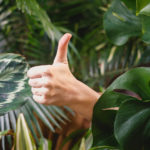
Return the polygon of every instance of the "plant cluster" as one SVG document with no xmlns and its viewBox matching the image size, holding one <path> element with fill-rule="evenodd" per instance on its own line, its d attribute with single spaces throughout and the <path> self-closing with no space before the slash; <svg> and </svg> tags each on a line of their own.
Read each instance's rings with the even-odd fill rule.
<svg viewBox="0 0 150 150">
<path fill-rule="evenodd" d="M 73 34 L 73 38 L 69 46 L 69 51 L 68 56 L 71 70 L 77 78 L 93 88 L 104 93 L 95 106 L 94 110 L 92 123 L 93 143 L 93 148 L 91 148 L 92 138 L 90 129 L 84 137 L 72 146 L 72 150 L 84 149 L 113 150 L 111 149 L 122 150 L 149 150 L 150 146 L 149 141 L 150 137 L 149 132 L 149 117 L 150 79 L 149 75 L 150 71 L 148 67 L 150 63 L 150 58 L 149 54 L 150 50 L 150 4 L 149 0 L 100 0 L 71 0 L 73 1 L 65 0 L 18 0 L 14 1 L 10 0 L 0 0 L 0 54 L 0 89 L 0 127 L 1 149 L 5 150 L 11 148 L 19 150 L 24 149 L 50 149 L 55 146 L 52 142 L 44 138 L 41 122 L 52 132 L 55 132 L 56 128 L 62 128 L 61 124 L 68 122 L 69 118 L 66 112 L 73 115 L 73 111 L 66 107 L 62 108 L 54 106 L 45 106 L 38 104 L 32 100 L 32 96 L 28 84 L 26 73 L 29 67 L 41 64 L 47 64 L 51 63 L 55 55 L 58 41 L 65 31 Z M 63 144 L 75 137 L 74 134 L 65 139 Z"/>
</svg>

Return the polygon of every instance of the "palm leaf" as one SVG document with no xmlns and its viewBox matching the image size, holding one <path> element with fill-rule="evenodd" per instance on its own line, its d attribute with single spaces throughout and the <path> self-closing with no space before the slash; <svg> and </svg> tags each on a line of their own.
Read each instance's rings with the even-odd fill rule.
<svg viewBox="0 0 150 150">
<path fill-rule="evenodd" d="M 17 7 L 25 13 L 30 15 L 34 16 L 36 20 L 40 22 L 44 30 L 47 34 L 50 39 L 51 39 L 52 43 L 52 49 L 56 48 L 55 47 L 55 41 L 57 41 L 57 43 L 62 35 L 62 31 L 61 33 L 60 31 L 51 21 L 49 17 L 45 11 L 46 10 L 42 9 L 36 1 L 37 0 L 23 0 L 25 1 L 20 0 L 16 0 L 17 4 Z M 71 42 L 69 45 L 73 51 L 74 51 L 77 56 L 79 56 L 77 50 Z M 66 31 L 70 31 L 64 28 L 63 30 Z M 70 56 L 69 53 L 68 56 Z"/>
</svg>

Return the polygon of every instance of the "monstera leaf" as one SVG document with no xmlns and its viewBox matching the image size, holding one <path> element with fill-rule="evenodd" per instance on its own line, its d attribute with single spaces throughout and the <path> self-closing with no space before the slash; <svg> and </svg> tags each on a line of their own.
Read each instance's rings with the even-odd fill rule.
<svg viewBox="0 0 150 150">
<path fill-rule="evenodd" d="M 94 108 L 93 117 L 93 123 L 92 127 L 93 133 L 93 146 L 111 146 L 125 150 L 139 150 L 143 149 L 146 150 L 150 149 L 150 143 L 149 145 L 150 135 L 150 120 L 149 122 L 150 114 L 150 68 L 135 68 L 125 73 L 119 77 L 109 86 L 105 92 L 100 98 Z"/>
<path fill-rule="evenodd" d="M 136 0 L 131 0 L 133 1 L 129 0 L 122 0 L 126 5 L 127 7 L 133 10 L 136 10 Z"/>
<path fill-rule="evenodd" d="M 104 28 L 108 37 L 112 43 L 120 46 L 121 45 L 125 44 L 128 40 L 131 37 L 135 36 L 139 36 L 141 33 L 141 25 L 140 18 L 133 14 L 124 4 L 124 3 L 119 0 L 114 0 L 111 6 L 105 14 L 104 17 Z"/>
<path fill-rule="evenodd" d="M 26 73 L 28 69 L 28 65 L 24 57 L 21 56 L 16 54 L 7 53 L 5 54 L 1 54 L 0 57 L 0 115 L 1 115 L 22 105 L 26 102 L 26 99 L 29 95 L 30 97 L 30 90 L 27 84 L 27 78 Z"/>
</svg>

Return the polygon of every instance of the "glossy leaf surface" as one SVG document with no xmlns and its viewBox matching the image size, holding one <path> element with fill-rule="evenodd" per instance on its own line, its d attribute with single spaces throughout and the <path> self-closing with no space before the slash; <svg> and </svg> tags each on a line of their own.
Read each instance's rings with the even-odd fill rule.
<svg viewBox="0 0 150 150">
<path fill-rule="evenodd" d="M 106 145 L 111 146 L 125 150 L 134 150 L 132 149 L 140 150 L 144 147 L 147 150 L 150 148 L 150 146 L 148 143 L 150 136 L 149 137 L 150 127 L 149 119 L 150 115 L 150 102 L 147 100 L 150 100 L 150 84 L 149 86 L 150 80 L 150 68 L 140 67 L 142 68 L 136 68 L 129 71 L 125 73 L 119 77 L 109 86 L 105 92 L 100 98 L 94 108 L 93 123 L 93 146 L 102 146 Z"/>
</svg>

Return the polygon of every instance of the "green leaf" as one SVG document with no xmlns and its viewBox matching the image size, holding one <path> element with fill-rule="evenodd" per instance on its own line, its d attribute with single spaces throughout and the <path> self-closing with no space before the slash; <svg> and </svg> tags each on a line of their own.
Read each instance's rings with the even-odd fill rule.
<svg viewBox="0 0 150 150">
<path fill-rule="evenodd" d="M 20 114 L 17 121 L 16 134 L 15 138 L 16 144 L 16 150 L 36 150 L 35 142 L 34 141 L 30 131 L 24 118 L 23 114 Z"/>
<path fill-rule="evenodd" d="M 98 147 L 94 147 L 89 150 L 120 150 L 120 149 L 108 146 L 96 146 Z"/>
<path fill-rule="evenodd" d="M 26 98 L 31 95 L 30 89 L 27 83 L 27 78 L 26 73 L 28 69 L 28 65 L 24 57 L 21 56 L 16 54 L 6 53 L 0 55 L 0 115 L 1 115 L 22 105 L 26 102 Z"/>
<path fill-rule="evenodd" d="M 85 145 L 85 140 L 84 136 L 81 140 L 81 144 L 80 145 L 79 150 L 86 150 Z"/>
<path fill-rule="evenodd" d="M 119 107 L 120 103 L 124 101 L 131 98 L 132 97 L 123 94 L 112 91 L 107 91 L 102 95 L 94 107 L 93 114 L 92 126 L 93 140 L 93 146 L 102 146 L 106 145 L 113 146 L 118 146 L 117 142 L 114 136 L 114 120 L 117 112 L 118 111 L 114 109 L 117 107 Z"/>
<path fill-rule="evenodd" d="M 40 108 L 38 105 L 40 104 L 38 104 L 33 100 L 31 98 L 30 102 L 29 100 L 30 106 L 31 104 L 35 112 L 38 116 L 44 123 L 52 132 L 55 132 L 55 129 L 54 128 L 47 118 L 44 113 Z"/>
<path fill-rule="evenodd" d="M 136 0 L 122 0 L 126 5 L 129 9 L 136 10 Z"/>
<path fill-rule="evenodd" d="M 60 33 L 56 30 L 47 14 L 44 9 L 42 9 L 36 1 L 37 0 L 16 0 L 17 4 L 17 7 L 24 12 L 30 15 L 32 15 L 36 17 L 36 19 L 40 21 L 45 31 L 48 35 L 50 39 L 52 39 L 53 42 L 55 38 L 55 34 L 58 34 L 60 37 Z M 53 30 L 57 31 L 58 32 L 54 32 Z"/>
<path fill-rule="evenodd" d="M 55 41 L 57 41 L 58 42 L 62 35 L 63 35 L 59 28 L 54 25 L 51 21 L 51 20 L 45 10 L 42 8 L 40 6 L 37 2 L 36 0 L 16 0 L 18 9 L 19 9 L 23 12 L 29 14 L 29 15 L 34 16 L 35 19 L 39 22 L 40 22 L 44 30 L 48 36 L 52 41 L 52 48 L 55 48 Z M 69 46 L 73 52 L 77 55 L 75 56 L 80 57 L 78 52 L 75 46 L 74 46 L 70 41 Z M 73 60 L 72 60 L 70 55 L 70 51 L 68 51 L 68 55 L 70 62 L 73 62 Z M 65 29 L 64 28 L 65 32 L 69 30 Z"/>
<path fill-rule="evenodd" d="M 150 99 L 150 68 L 143 67 L 137 68 L 136 68 L 129 71 L 125 73 L 119 77 L 109 86 L 105 92 L 100 98 L 94 107 L 92 124 L 93 138 L 93 146 L 102 146 L 106 145 L 113 146 L 117 148 L 118 148 L 120 143 L 121 145 L 126 150 L 134 149 L 139 150 L 134 147 L 135 144 L 136 146 L 136 139 L 134 142 L 134 137 L 136 137 L 137 141 L 143 140 L 144 139 L 146 143 L 147 138 L 149 135 L 145 135 L 146 133 L 149 134 L 148 132 L 149 128 L 149 122 L 144 129 L 144 120 L 142 126 L 141 127 L 143 126 L 142 130 L 147 130 L 142 132 L 144 132 L 145 139 L 143 138 L 141 139 L 143 133 L 138 134 L 138 130 L 141 131 L 138 127 L 138 122 L 140 122 L 140 117 L 143 119 L 145 115 L 142 115 L 136 120 L 129 120 L 128 124 L 127 124 L 120 126 L 123 121 L 128 119 L 129 117 L 130 112 L 132 112 L 136 111 L 135 114 L 138 114 L 138 108 L 137 110 L 135 106 L 128 107 L 130 106 L 124 108 L 124 114 L 119 113 L 122 109 L 121 108 L 119 109 L 120 105 L 125 102 L 130 100 L 130 102 L 134 104 L 136 102 L 140 103 L 142 108 L 143 108 L 141 104 L 145 102 L 144 107 L 147 103 L 147 107 L 149 107 L 149 103 L 148 102 L 146 103 L 147 100 Z M 117 118 L 117 128 L 115 125 L 115 134 L 118 141 L 118 143 L 116 140 L 114 136 L 114 126 L 115 118 Z M 135 132 L 132 130 L 137 124 L 137 128 L 138 128 Z M 141 146 L 139 142 L 139 147 L 145 145 L 147 148 L 147 143 L 141 144 Z M 115 116 L 119 114 L 119 119 Z M 119 112 L 118 112 L 116 108 L 118 108 Z M 130 144 L 134 145 L 132 146 L 128 145 Z M 130 127 L 133 128 L 129 130 Z M 130 135 L 131 137 L 126 137 Z M 131 136 L 133 133 L 134 136 L 132 136 Z M 129 135 L 125 135 L 129 133 Z M 140 110 L 139 113 L 141 113 Z M 142 123 L 142 119 L 141 122 Z"/>
<path fill-rule="evenodd" d="M 112 43 L 118 45 L 118 46 L 122 45 L 126 43 L 130 37 L 138 36 L 141 35 L 141 23 L 139 17 L 135 16 L 120 0 L 114 0 L 111 6 L 105 14 L 104 17 L 104 28 L 108 37 Z"/>
<path fill-rule="evenodd" d="M 135 68 L 131 70 L 130 70 L 119 77 L 108 87 L 107 91 L 112 91 L 116 89 L 122 89 L 126 90 L 133 92 L 131 95 L 135 95 L 132 97 L 136 96 L 138 99 L 142 98 L 142 100 L 146 100 L 150 98 L 150 68 L 142 67 L 138 67 L 140 68 Z"/>
<path fill-rule="evenodd" d="M 40 145 L 38 149 L 39 150 L 52 150 L 52 142 L 51 141 L 44 138 L 43 138 L 41 139 L 40 140 Z"/>
<path fill-rule="evenodd" d="M 150 135 L 150 102 L 144 102 L 136 100 L 136 101 L 131 100 L 122 104 L 116 117 L 115 124 L 115 129 L 114 127 L 115 132 L 115 136 L 118 141 L 123 149 L 124 150 L 139 150 L 143 149 L 146 150 L 150 149 L 150 143 L 149 145 Z"/>
<path fill-rule="evenodd" d="M 136 0 L 137 14 L 137 15 L 141 14 L 145 15 L 150 16 L 150 1 L 148 0 Z"/>
<path fill-rule="evenodd" d="M 150 25 L 149 27 L 150 23 L 150 16 L 141 15 L 142 27 L 142 32 L 143 34 L 142 39 L 145 43 L 150 44 Z"/>
<path fill-rule="evenodd" d="M 0 134 L 0 141 L 2 137 L 2 136 L 9 135 L 14 135 L 13 131 L 11 130 L 3 130 L 5 131 L 1 131 Z"/>
</svg>

